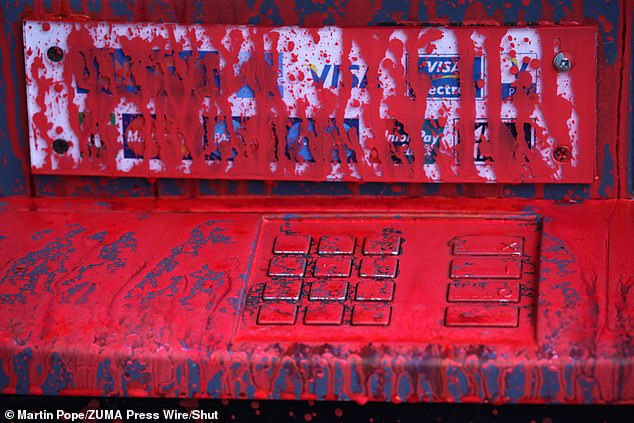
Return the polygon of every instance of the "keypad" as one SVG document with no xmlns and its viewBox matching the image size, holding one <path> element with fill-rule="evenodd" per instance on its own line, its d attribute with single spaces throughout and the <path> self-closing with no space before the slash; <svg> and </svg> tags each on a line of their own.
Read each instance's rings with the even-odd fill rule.
<svg viewBox="0 0 634 423">
<path fill-rule="evenodd" d="M 263 281 L 257 320 L 257 325 L 321 325 L 386 326 L 390 324 L 395 290 L 398 283 L 399 257 L 402 252 L 402 237 L 395 233 L 371 234 L 362 237 L 343 234 L 316 234 L 292 233 L 277 235 L 268 249 L 271 253 L 267 273 L 268 279 Z"/>
<path fill-rule="evenodd" d="M 426 342 L 442 344 L 450 339 L 460 339 L 466 342 L 496 342 L 501 338 L 519 343 L 533 342 L 535 333 L 534 316 L 538 289 L 540 224 L 530 219 L 483 219 L 476 217 L 407 216 L 384 218 L 372 216 L 270 216 L 264 217 L 252 256 L 236 339 L 250 342 L 271 341 L 309 343 L 349 342 L 363 340 L 374 342 Z"/>
</svg>

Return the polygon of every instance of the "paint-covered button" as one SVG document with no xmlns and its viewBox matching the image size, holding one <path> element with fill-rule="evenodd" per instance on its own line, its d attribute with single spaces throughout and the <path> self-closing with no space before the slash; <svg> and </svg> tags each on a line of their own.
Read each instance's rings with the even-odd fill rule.
<svg viewBox="0 0 634 423">
<path fill-rule="evenodd" d="M 292 325 L 296 322 L 297 306 L 293 304 L 281 303 L 274 303 L 272 304 L 262 304 L 259 309 L 257 323 L 261 325 Z"/>
<path fill-rule="evenodd" d="M 315 264 L 314 273 L 314 277 L 349 277 L 351 272 L 352 259 L 349 257 L 322 257 L 317 260 Z"/>
<path fill-rule="evenodd" d="M 304 323 L 308 325 L 340 325 L 343 320 L 344 307 L 343 304 L 335 303 L 324 303 L 320 304 L 310 304 L 305 311 Z"/>
<path fill-rule="evenodd" d="M 379 303 L 365 303 L 363 304 L 356 304 L 353 309 L 352 314 L 352 319 L 351 321 L 352 325 L 372 325 L 385 326 L 389 325 L 391 317 L 391 306 Z"/>
<path fill-rule="evenodd" d="M 355 299 L 359 301 L 390 301 L 393 299 L 394 291 L 394 284 L 391 280 L 373 281 L 368 280 L 359 282 L 356 289 Z"/>
<path fill-rule="evenodd" d="M 388 234 L 383 234 L 366 238 L 364 243 L 363 254 L 366 255 L 399 255 L 401 242 L 401 237 L 392 233 L 386 233 Z"/>
<path fill-rule="evenodd" d="M 518 279 L 522 276 L 522 263 L 520 257 L 514 256 L 467 256 L 463 257 L 456 257 L 451 261 L 450 277 L 455 279 L 464 278 L 492 278 L 501 279 L 505 278 Z"/>
<path fill-rule="evenodd" d="M 356 242 L 356 238 L 352 236 L 322 236 L 319 241 L 318 250 L 319 254 L 324 255 L 350 255 L 354 253 Z"/>
<path fill-rule="evenodd" d="M 450 283 L 447 298 L 449 302 L 519 302 L 520 296 L 520 286 L 519 281 L 500 281 L 478 280 L 457 280 Z"/>
<path fill-rule="evenodd" d="M 300 277 L 304 276 L 306 265 L 306 259 L 301 257 L 276 256 L 271 259 L 268 272 L 269 276 L 291 276 Z"/>
<path fill-rule="evenodd" d="M 312 281 L 310 290 L 309 299 L 313 301 L 326 300 L 332 300 L 343 301 L 346 299 L 348 287 L 348 282 L 344 281 L 331 280 L 321 281 Z"/>
<path fill-rule="evenodd" d="M 445 326 L 471 327 L 501 327 L 512 328 L 518 326 L 519 316 L 519 308 L 515 306 L 495 305 L 473 305 L 471 306 L 465 305 L 463 306 L 451 306 L 446 309 L 445 322 Z"/>
<path fill-rule="evenodd" d="M 452 242 L 452 249 L 453 255 L 521 255 L 523 251 L 523 238 L 519 236 L 481 235 L 476 236 L 462 236 L 454 238 Z"/>
<path fill-rule="evenodd" d="M 273 279 L 265 283 L 263 295 L 264 300 L 297 300 L 300 298 L 302 283 L 301 279 Z"/>
<path fill-rule="evenodd" d="M 396 257 L 386 256 L 384 257 L 367 257 L 363 258 L 360 268 L 360 276 L 368 278 L 394 278 L 396 275 L 398 267 L 398 260 Z"/>
<path fill-rule="evenodd" d="M 273 254 L 308 254 L 312 240 L 310 236 L 304 235 L 280 235 L 276 237 L 273 249 Z"/>
</svg>

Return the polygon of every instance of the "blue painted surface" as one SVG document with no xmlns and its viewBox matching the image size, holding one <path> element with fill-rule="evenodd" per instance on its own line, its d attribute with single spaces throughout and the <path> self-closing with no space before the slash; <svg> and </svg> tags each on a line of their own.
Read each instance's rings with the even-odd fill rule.
<svg viewBox="0 0 634 423">
<path fill-rule="evenodd" d="M 111 362 L 110 358 L 106 358 L 98 364 L 97 375 L 97 386 L 102 390 L 102 394 L 106 395 L 114 391 L 114 386 L 115 382 L 110 370 Z"/>
<path fill-rule="evenodd" d="M 104 198 L 127 197 L 137 198 L 154 196 L 154 183 L 141 178 L 74 177 L 51 175 L 38 175 L 33 177 L 35 188 L 37 195 L 45 197 L 54 197 L 58 196 Z M 74 181 L 70 184 L 66 182 L 71 179 Z"/>
<path fill-rule="evenodd" d="M 261 18 L 262 15 L 266 16 L 267 21 L 268 21 L 274 25 L 283 25 L 284 23 L 279 9 L 277 5 L 275 0 L 263 0 L 260 7 L 259 12 L 256 16 L 250 18 L 248 22 L 250 24 L 258 24 L 262 23 Z M 251 10 L 257 2 L 256 0 L 246 0 L 248 5 Z"/>
<path fill-rule="evenodd" d="M 350 400 L 344 389 L 344 376 L 343 371 L 340 364 L 338 360 L 336 363 L 335 361 L 334 387 L 334 393 L 338 400 Z"/>
<path fill-rule="evenodd" d="M 594 390 L 597 389 L 597 382 L 593 379 L 584 376 L 579 378 L 578 381 L 582 391 L 582 399 L 583 397 L 582 403 L 586 404 L 590 404 L 594 403 Z"/>
<path fill-rule="evenodd" d="M 41 386 L 42 392 L 46 395 L 54 395 L 59 394 L 62 390 L 74 387 L 73 376 L 66 368 L 66 366 L 61 357 L 58 353 L 52 353 L 50 357 L 50 370 L 45 380 Z"/>
<path fill-rule="evenodd" d="M 172 179 L 162 179 L 157 181 L 158 197 L 179 197 L 184 196 L 188 193 L 182 180 Z"/>
<path fill-rule="evenodd" d="M 129 0 L 110 0 L 110 5 L 111 9 L 116 17 L 125 18 L 132 20 L 134 17 L 134 3 Z"/>
<path fill-rule="evenodd" d="M 543 365 L 541 367 L 541 381 L 542 383 L 540 393 L 540 398 L 547 400 L 551 400 L 556 399 L 558 395 L 560 390 L 559 378 L 557 369 L 551 370 L 547 366 Z"/>
<path fill-rule="evenodd" d="M 544 187 L 544 199 L 551 200 L 559 200 L 568 199 L 578 201 L 590 198 L 590 190 L 589 185 L 581 184 L 546 184 Z"/>
<path fill-rule="evenodd" d="M 230 237 L 223 235 L 226 229 L 217 225 L 217 221 L 209 220 L 191 230 L 190 236 L 188 240 L 172 248 L 169 255 L 160 260 L 135 286 L 128 291 L 125 298 L 137 298 L 143 303 L 151 300 L 158 296 L 165 296 L 170 297 L 175 295 L 179 290 L 180 283 L 183 279 L 182 275 L 169 277 L 171 283 L 160 289 L 156 289 L 159 284 L 159 278 L 166 277 L 179 266 L 179 260 L 180 256 L 197 256 L 201 248 L 209 243 L 214 244 L 222 243 L 228 244 L 233 242 Z"/>
<path fill-rule="evenodd" d="M 406 373 L 401 374 L 399 378 L 398 385 L 398 395 L 401 401 L 406 401 L 409 396 L 411 392 L 412 386 L 412 382 L 409 373 L 405 372 Z"/>
<path fill-rule="evenodd" d="M 611 28 L 607 28 L 602 23 L 600 26 L 600 34 L 603 53 L 603 58 L 610 64 L 614 64 L 618 56 L 618 47 L 619 33 L 618 35 L 620 8 L 619 1 L 604 1 L 594 0 L 594 1 L 584 1 L 584 15 L 595 20 L 606 19 L 611 24 Z M 605 30 L 610 29 L 610 31 Z"/>
<path fill-rule="evenodd" d="M 27 195 L 27 180 L 23 166 L 23 158 L 16 155 L 9 137 L 9 127 L 13 126 L 23 144 L 25 153 L 27 151 L 26 108 L 23 83 L 21 83 L 24 79 L 19 76 L 24 73 L 22 54 L 18 52 L 14 55 L 8 54 L 0 54 L 0 70 L 9 62 L 10 75 L 1 75 L 0 80 L 0 196 L 19 195 Z M 8 40 L 10 51 L 17 52 L 22 50 L 20 22 L 25 9 L 29 7 L 31 2 L 10 2 L 2 2 L 0 9 L 1 16 L 3 20 L 2 31 Z M 15 100 L 14 104 L 9 104 L 7 95 L 10 88 L 14 92 Z M 14 116 L 9 110 L 25 111 L 19 116 Z M 13 84 L 9 87 L 5 84 Z"/>
<path fill-rule="evenodd" d="M 503 13 L 504 23 L 509 24 L 516 23 L 521 10 L 525 21 L 530 22 L 536 22 L 541 18 L 542 12 L 541 2 L 533 0 L 526 5 L 520 1 L 515 1 L 501 2 L 498 0 L 480 0 L 484 10 L 490 17 L 496 16 L 500 11 Z M 449 0 L 441 0 L 437 2 L 437 17 L 447 18 L 453 23 L 461 23 L 465 18 L 465 13 L 471 4 L 468 2 L 457 2 Z M 556 12 L 555 16 L 557 20 L 563 18 L 563 9 L 559 8 Z M 507 3 L 510 7 L 504 7 Z"/>
<path fill-rule="evenodd" d="M 485 379 L 486 387 L 489 394 L 491 398 L 497 398 L 499 395 L 499 385 L 500 370 L 496 365 L 487 364 L 483 365 L 481 371 Z"/>
<path fill-rule="evenodd" d="M 517 403 L 522 396 L 523 396 L 525 383 L 525 371 L 524 366 L 518 365 L 509 373 L 505 375 L 505 396 L 509 398 L 511 403 Z"/>
<path fill-rule="evenodd" d="M 4 363 L 3 359 L 0 358 L 0 392 L 1 392 L 9 385 L 10 379 L 4 368 Z"/>
<path fill-rule="evenodd" d="M 564 377 L 565 381 L 566 395 L 568 398 L 572 397 L 572 396 L 574 392 L 574 379 L 573 379 L 575 372 L 575 367 L 570 364 L 566 364 L 564 368 Z"/>
<path fill-rule="evenodd" d="M 505 197 L 512 198 L 517 198 L 528 199 L 536 197 L 536 184 L 522 184 L 520 185 L 503 185 L 502 191 Z"/>
<path fill-rule="evenodd" d="M 121 377 L 121 386 L 125 397 L 130 395 L 129 391 L 130 383 L 134 382 L 143 386 L 149 395 L 151 391 L 151 376 L 150 372 L 146 371 L 146 367 L 137 360 L 135 359 L 127 362 L 123 370 Z"/>
<path fill-rule="evenodd" d="M 0 304 L 25 303 L 27 296 L 34 293 L 38 284 L 43 284 L 42 292 L 53 292 L 51 285 L 68 271 L 66 264 L 69 258 L 76 250 L 73 244 L 74 239 L 87 229 L 76 224 L 68 225 L 69 231 L 64 235 L 48 243 L 40 250 L 30 251 L 25 255 L 14 260 L 0 280 L 0 286 L 10 283 L 15 284 L 18 288 L 16 293 L 8 294 L 9 293 L 0 294 Z M 15 287 L 12 291 L 16 291 Z"/>
<path fill-rule="evenodd" d="M 31 348 L 25 348 L 22 352 L 15 354 L 12 360 L 13 368 L 13 374 L 17 377 L 16 386 L 16 393 L 19 395 L 25 395 L 29 393 L 29 368 L 30 362 L 33 356 L 33 352 Z"/>
<path fill-rule="evenodd" d="M 215 299 L 216 295 L 222 293 L 222 285 L 228 281 L 228 275 L 224 272 L 218 272 L 211 269 L 206 263 L 202 269 L 193 272 L 189 274 L 188 283 L 188 294 L 179 299 L 179 301 L 182 307 L 187 310 L 195 310 L 190 301 L 200 294 L 206 294 L 208 299 L 206 309 L 209 310 L 217 304 Z"/>
<path fill-rule="evenodd" d="M 610 151 L 610 146 L 607 142 L 604 146 L 604 159 L 602 167 L 602 171 L 600 180 L 599 193 L 601 197 L 606 198 L 609 196 L 608 189 L 612 190 L 615 186 L 615 175 L 616 169 L 615 164 Z"/>
<path fill-rule="evenodd" d="M 384 387 L 383 391 L 384 397 L 388 399 L 392 397 L 392 385 L 393 373 L 390 366 L 386 366 L 381 370 L 383 371 L 384 383 Z"/>
<path fill-rule="evenodd" d="M 96 269 L 105 267 L 110 273 L 125 267 L 126 260 L 122 255 L 123 251 L 135 252 L 136 248 L 136 240 L 132 232 L 128 232 L 115 241 L 101 247 L 98 257 L 104 261 L 87 264 L 83 264 L 76 272 L 72 278 L 62 280 L 61 285 L 61 303 L 86 303 L 88 297 L 95 289 L 95 282 L 84 278 L 87 272 L 94 272 Z M 91 236 L 101 243 L 106 232 L 100 232 Z M 88 236 L 89 240 L 92 237 Z"/>
<path fill-rule="evenodd" d="M 206 390 L 207 394 L 214 398 L 219 398 L 222 393 L 222 372 L 218 371 L 211 377 L 207 384 Z"/>
<path fill-rule="evenodd" d="M 450 365 L 447 370 L 447 379 L 448 389 L 455 402 L 461 402 L 462 398 L 468 394 L 469 394 L 469 388 L 467 378 L 462 368 L 458 366 Z"/>
<path fill-rule="evenodd" d="M 319 377 L 315 377 L 315 386 L 314 390 L 316 395 L 318 399 L 323 400 L 328 393 L 328 381 L 330 374 L 328 366 L 318 367 L 321 373 Z"/>
</svg>

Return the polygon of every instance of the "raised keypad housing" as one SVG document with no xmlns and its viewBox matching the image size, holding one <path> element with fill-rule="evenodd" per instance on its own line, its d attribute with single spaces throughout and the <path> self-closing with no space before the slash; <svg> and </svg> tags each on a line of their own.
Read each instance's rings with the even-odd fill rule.
<svg viewBox="0 0 634 423">
<path fill-rule="evenodd" d="M 396 341 L 459 339 L 465 337 L 529 340 L 534 338 L 534 307 L 537 267 L 536 262 L 540 223 L 530 218 L 504 219 L 468 217 L 417 217 L 393 218 L 296 216 L 264 218 L 252 265 L 236 339 L 275 339 L 301 342 L 351 340 L 360 336 L 377 341 Z"/>
</svg>

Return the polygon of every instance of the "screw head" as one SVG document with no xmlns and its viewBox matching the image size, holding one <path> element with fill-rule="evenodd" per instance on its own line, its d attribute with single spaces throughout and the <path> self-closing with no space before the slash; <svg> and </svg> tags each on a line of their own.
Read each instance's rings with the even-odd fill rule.
<svg viewBox="0 0 634 423">
<path fill-rule="evenodd" d="M 64 51 L 58 46 L 51 46 L 53 47 L 49 47 L 47 51 L 47 55 L 48 59 L 54 62 L 58 62 L 62 60 L 64 56 Z"/>
<path fill-rule="evenodd" d="M 69 141 L 67 141 L 63 139 L 55 139 L 52 146 L 53 151 L 59 154 L 64 154 L 68 151 L 70 146 L 68 142 Z"/>
<path fill-rule="evenodd" d="M 555 67 L 558 71 L 565 72 L 569 71 L 571 69 L 572 65 L 571 59 L 564 54 L 563 52 L 559 52 L 553 59 L 553 63 Z"/>
<path fill-rule="evenodd" d="M 560 163 L 563 163 L 569 161 L 572 157 L 572 152 L 570 148 L 566 146 L 558 146 L 553 152 L 553 156 L 556 161 Z"/>
</svg>

